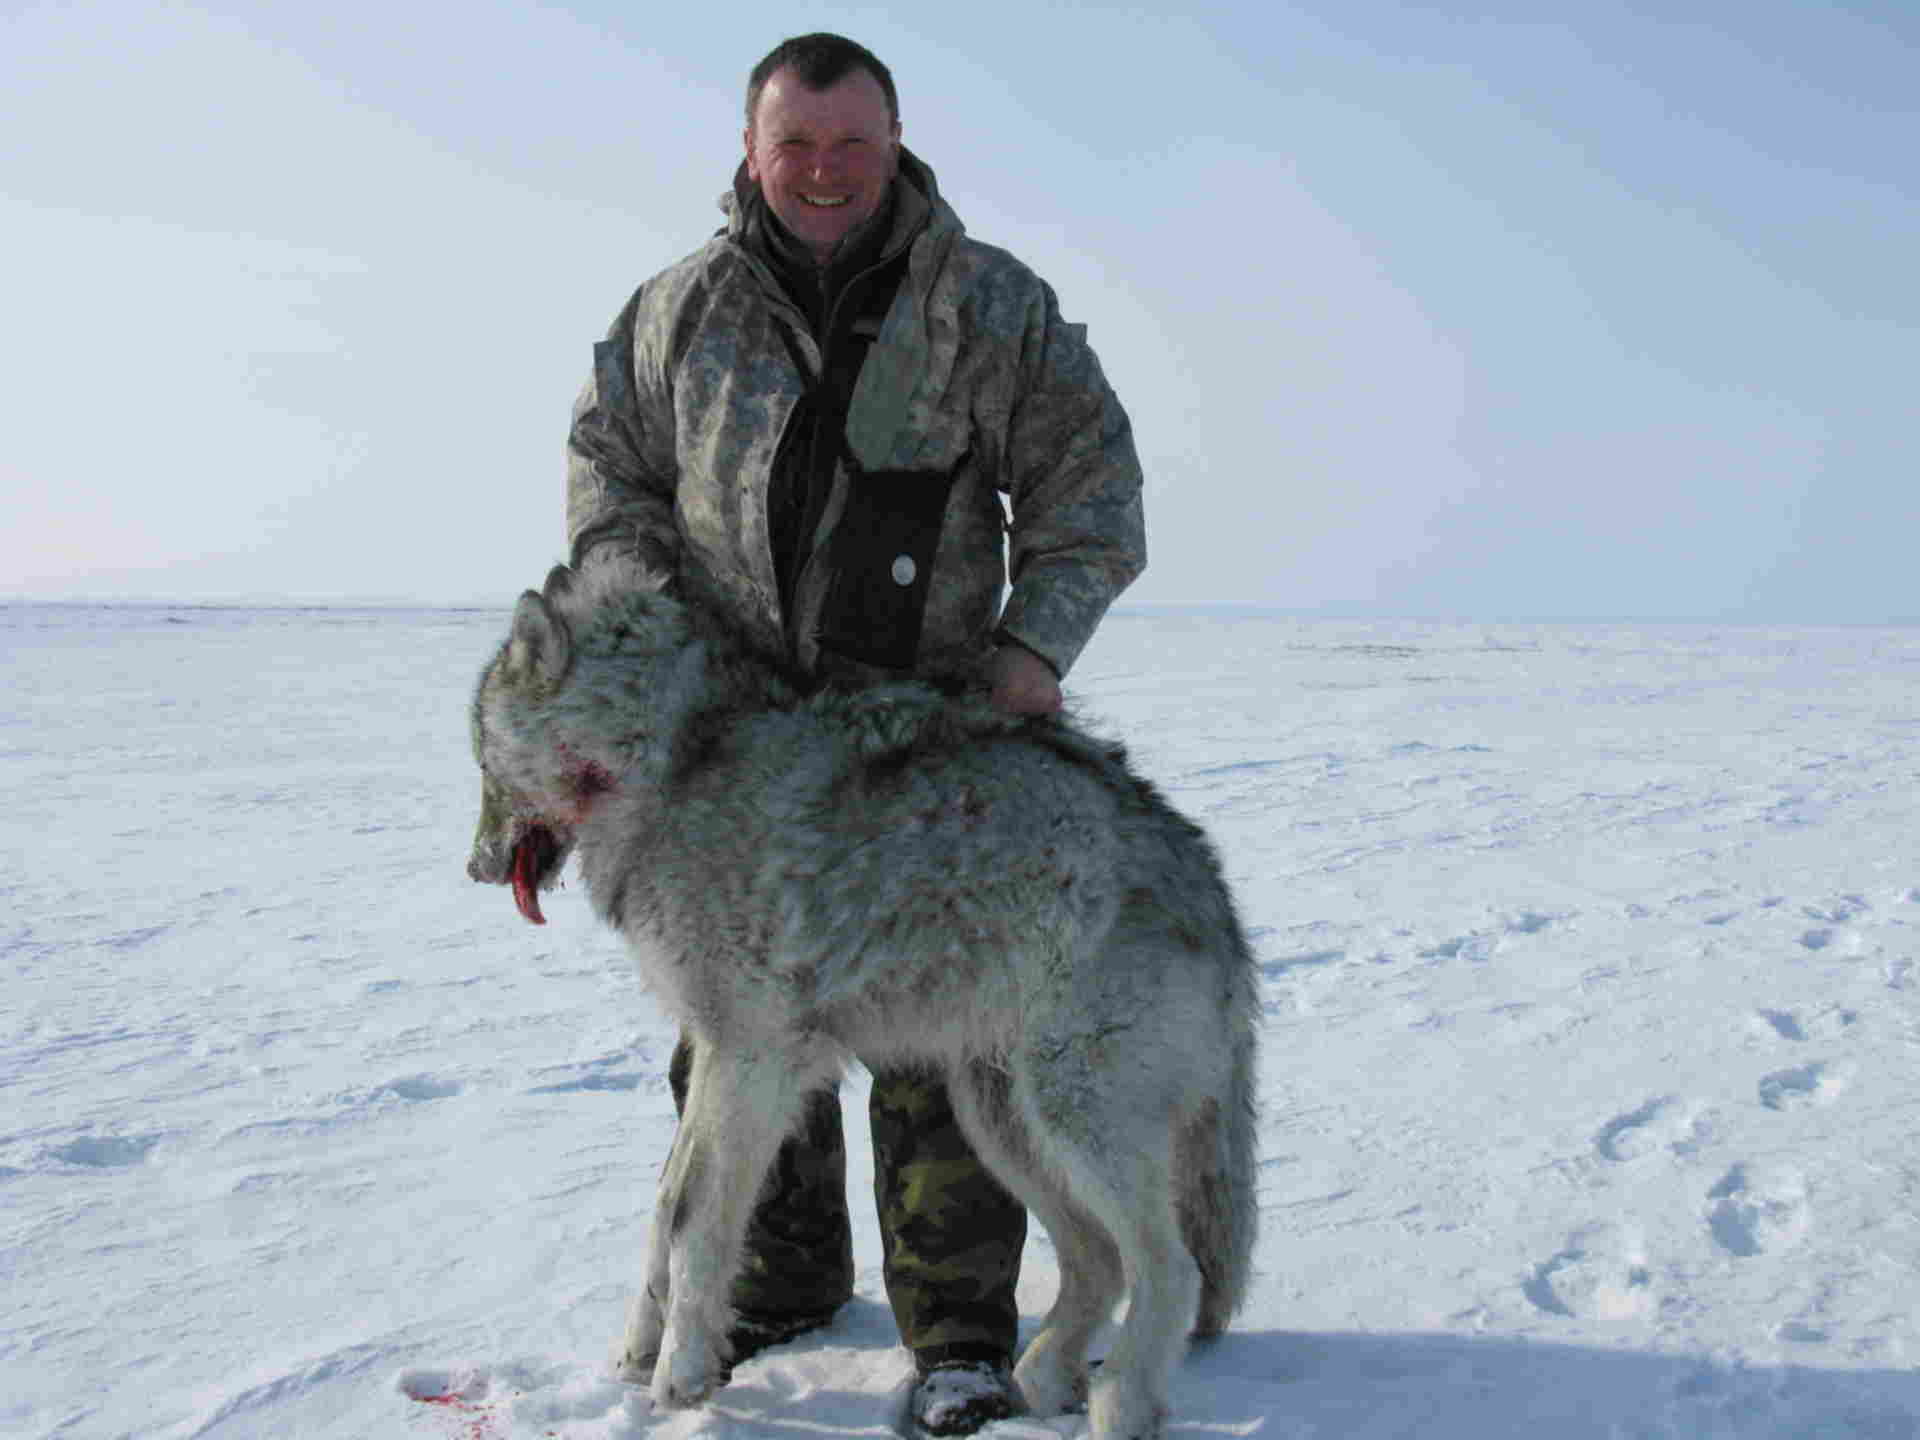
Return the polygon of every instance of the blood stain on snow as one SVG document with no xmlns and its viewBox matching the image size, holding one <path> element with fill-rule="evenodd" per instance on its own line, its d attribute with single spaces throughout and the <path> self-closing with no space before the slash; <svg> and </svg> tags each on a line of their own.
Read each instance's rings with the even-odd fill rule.
<svg viewBox="0 0 1920 1440">
<path fill-rule="evenodd" d="M 495 1406 L 491 1403 L 479 1403 L 453 1392 L 411 1396 L 418 1404 L 440 1407 L 460 1417 L 458 1423 L 463 1427 L 456 1432 L 457 1440 L 499 1440 L 503 1432 L 496 1429 L 493 1413 Z M 549 1437 L 557 1432 L 547 1431 Z"/>
</svg>

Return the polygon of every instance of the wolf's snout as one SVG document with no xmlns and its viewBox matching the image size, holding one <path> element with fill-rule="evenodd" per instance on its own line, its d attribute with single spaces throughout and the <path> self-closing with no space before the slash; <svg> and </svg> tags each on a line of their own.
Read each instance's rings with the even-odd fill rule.
<svg viewBox="0 0 1920 1440">
<path fill-rule="evenodd" d="M 474 836 L 466 869 L 469 879 L 486 884 L 505 884 L 510 877 L 512 854 L 510 839 L 500 822 L 502 807 L 488 806 Z"/>
<path fill-rule="evenodd" d="M 504 884 L 510 879 L 512 849 L 512 804 L 504 789 L 482 768 L 480 812 L 466 868 L 469 878 L 477 883 Z"/>
</svg>

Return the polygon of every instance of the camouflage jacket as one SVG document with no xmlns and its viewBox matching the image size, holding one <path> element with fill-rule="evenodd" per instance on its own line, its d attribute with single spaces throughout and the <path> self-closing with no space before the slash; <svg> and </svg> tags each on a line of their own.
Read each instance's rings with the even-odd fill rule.
<svg viewBox="0 0 1920 1440">
<path fill-rule="evenodd" d="M 934 676 L 972 674 L 998 628 L 1066 673 L 1111 603 L 1145 564 L 1140 470 L 1128 421 L 1080 327 L 1062 320 L 1053 291 L 1012 255 L 969 239 L 925 166 L 904 150 L 886 257 L 908 248 L 907 274 L 871 343 L 847 410 L 845 445 L 790 609 L 782 614 L 769 535 L 768 480 L 790 421 L 821 370 L 819 345 L 772 273 L 744 244 L 740 192 L 724 197 L 730 224 L 698 251 L 643 284 L 595 350 L 593 373 L 576 404 L 568 448 L 568 533 L 576 565 L 612 549 L 675 575 L 688 598 L 717 607 L 757 649 L 815 673 L 841 655 L 862 656 L 855 631 L 906 627 L 908 652 L 880 662 Z"/>
</svg>

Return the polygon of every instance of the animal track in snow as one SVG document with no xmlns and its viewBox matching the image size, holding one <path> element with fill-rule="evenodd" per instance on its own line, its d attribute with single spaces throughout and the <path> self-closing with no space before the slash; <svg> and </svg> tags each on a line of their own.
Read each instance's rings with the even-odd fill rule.
<svg viewBox="0 0 1920 1440">
<path fill-rule="evenodd" d="M 374 1089 L 369 1098 L 376 1100 L 389 1095 L 404 1101 L 419 1102 L 449 1098 L 459 1095 L 464 1088 L 460 1082 L 437 1077 L 431 1074 L 423 1073 L 392 1080 Z"/>
<path fill-rule="evenodd" d="M 50 1158 L 61 1163 L 95 1169 L 111 1169 L 127 1167 L 142 1163 L 162 1138 L 157 1135 L 136 1136 L 83 1136 L 51 1149 L 47 1153 Z"/>
<path fill-rule="evenodd" d="M 1873 907 L 1865 898 L 1857 895 L 1844 895 L 1824 904 L 1803 907 L 1802 912 L 1807 918 L 1833 925 L 1843 925 Z"/>
<path fill-rule="evenodd" d="M 1674 896 L 1668 902 L 1669 908 L 1682 909 L 1702 906 L 1713 907 L 1701 918 L 1700 923 L 1715 927 L 1727 925 L 1740 918 L 1743 912 L 1738 906 L 1729 904 L 1733 897 L 1725 890 L 1716 888 Z M 1650 915 L 1652 911 L 1643 911 L 1643 915 Z"/>
<path fill-rule="evenodd" d="M 1554 925 L 1557 917 L 1536 912 L 1526 911 L 1507 918 L 1504 922 L 1504 927 L 1509 934 L 1536 934 Z"/>
<path fill-rule="evenodd" d="M 1474 934 L 1449 939 L 1417 951 L 1418 958 L 1425 960 L 1442 960 L 1460 958 L 1475 963 L 1483 963 L 1491 958 L 1498 946 L 1497 936 Z"/>
<path fill-rule="evenodd" d="M 1523 1294 L 1538 1310 L 1553 1315 L 1619 1320 L 1642 1315 L 1653 1306 L 1652 1275 L 1638 1237 L 1613 1225 L 1596 1224 L 1572 1233 L 1559 1253 L 1534 1268 L 1522 1285 Z"/>
<path fill-rule="evenodd" d="M 1755 1012 L 1750 1021 L 1751 1028 L 1763 1038 L 1783 1040 L 1798 1043 L 1814 1038 L 1829 1039 L 1842 1035 L 1859 1021 L 1859 1012 L 1844 1007 L 1828 1006 L 1811 1012 L 1762 1008 Z"/>
<path fill-rule="evenodd" d="M 1508 936 L 1535 936 L 1569 917 L 1533 911 L 1520 911 L 1502 917 L 1497 932 L 1477 931 L 1449 938 L 1417 950 L 1416 956 L 1424 961 L 1463 959 L 1471 963 L 1483 963 L 1491 959 Z"/>
<path fill-rule="evenodd" d="M 1698 1150 L 1711 1133 L 1711 1115 L 1668 1095 L 1651 1099 L 1637 1109 L 1619 1116 L 1604 1126 L 1595 1138 L 1595 1148 L 1603 1158 L 1616 1162 L 1627 1162 L 1665 1151 L 1684 1155 Z"/>
<path fill-rule="evenodd" d="M 1799 936 L 1799 945 L 1814 954 L 1830 951 L 1842 955 L 1856 955 L 1864 948 L 1865 941 L 1853 922 L 1872 908 L 1871 903 L 1859 895 L 1843 895 L 1829 901 L 1800 907 L 1800 915 L 1816 923 Z"/>
<path fill-rule="evenodd" d="M 1796 1018 L 1789 1012 L 1762 1010 L 1757 1013 L 1756 1019 L 1766 1028 L 1779 1038 L 1797 1042 L 1806 1040 L 1806 1034 Z"/>
<path fill-rule="evenodd" d="M 1709 1192 L 1710 1207 L 1706 1216 L 1711 1236 L 1723 1251 L 1740 1259 L 1790 1248 L 1804 1238 L 1812 1223 L 1804 1177 L 1790 1166 L 1761 1170 L 1737 1164 Z"/>
<path fill-rule="evenodd" d="M 538 1095 L 588 1093 L 629 1093 L 645 1087 L 651 1090 L 666 1089 L 666 1063 L 655 1063 L 656 1057 L 648 1046 L 616 1048 L 589 1060 L 538 1068 L 527 1078 L 534 1083 L 524 1093 Z"/>
<path fill-rule="evenodd" d="M 1843 1063 L 1814 1062 L 1773 1072 L 1763 1077 L 1759 1084 L 1759 1097 L 1763 1105 L 1772 1110 L 1783 1111 L 1815 1104 L 1823 1105 L 1831 1103 L 1851 1085 L 1855 1072 L 1854 1066 Z"/>
</svg>

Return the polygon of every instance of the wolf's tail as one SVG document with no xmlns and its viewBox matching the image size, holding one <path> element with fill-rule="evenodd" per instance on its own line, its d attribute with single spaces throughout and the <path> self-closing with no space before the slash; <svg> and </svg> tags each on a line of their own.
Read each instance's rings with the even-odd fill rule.
<svg viewBox="0 0 1920 1440">
<path fill-rule="evenodd" d="M 1256 1199 L 1255 1012 L 1250 958 L 1236 969 L 1227 1088 L 1180 1134 L 1178 1148 L 1182 1176 L 1179 1215 L 1184 1240 L 1201 1273 L 1202 1289 L 1193 1334 L 1201 1338 L 1222 1332 L 1243 1301 L 1251 1273 L 1258 1218 Z"/>
</svg>

